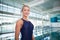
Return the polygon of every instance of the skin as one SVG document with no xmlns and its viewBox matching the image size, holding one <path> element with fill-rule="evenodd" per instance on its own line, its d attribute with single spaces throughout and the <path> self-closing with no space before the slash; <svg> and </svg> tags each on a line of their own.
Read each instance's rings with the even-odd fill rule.
<svg viewBox="0 0 60 40">
<path fill-rule="evenodd" d="M 19 40 L 19 36 L 21 28 L 22 28 L 23 22 L 20 18 L 16 23 L 15 34 L 15 40 Z M 26 7 L 24 7 L 22 12 L 23 16 L 23 19 L 28 21 L 28 17 L 30 13 L 30 8 Z M 32 40 L 34 40 L 34 37 L 32 33 Z"/>
</svg>

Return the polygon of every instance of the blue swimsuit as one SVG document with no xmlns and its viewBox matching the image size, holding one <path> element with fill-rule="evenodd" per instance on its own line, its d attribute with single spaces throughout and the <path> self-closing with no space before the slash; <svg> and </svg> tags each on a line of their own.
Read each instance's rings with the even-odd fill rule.
<svg viewBox="0 0 60 40">
<path fill-rule="evenodd" d="M 34 25 L 29 21 L 27 21 L 23 19 L 21 20 L 23 20 L 23 24 L 21 30 L 21 36 L 22 34 L 21 40 L 32 40 L 33 29 Z"/>
</svg>

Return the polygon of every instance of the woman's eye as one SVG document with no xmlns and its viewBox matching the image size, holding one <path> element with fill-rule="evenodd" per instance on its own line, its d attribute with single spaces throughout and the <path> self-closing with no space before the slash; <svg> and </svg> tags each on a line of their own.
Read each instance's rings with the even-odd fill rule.
<svg viewBox="0 0 60 40">
<path fill-rule="evenodd" d="M 24 11 L 26 11 L 25 9 Z"/>
<path fill-rule="evenodd" d="M 30 11 L 29 9 L 28 11 Z"/>
<path fill-rule="evenodd" d="M 31 11 L 29 10 L 23 10 L 26 11 Z"/>
</svg>

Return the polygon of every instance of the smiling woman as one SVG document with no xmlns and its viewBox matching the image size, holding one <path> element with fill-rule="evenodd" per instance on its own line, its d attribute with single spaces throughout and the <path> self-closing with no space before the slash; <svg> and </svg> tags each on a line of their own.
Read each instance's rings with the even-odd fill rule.
<svg viewBox="0 0 60 40">
<path fill-rule="evenodd" d="M 28 15 L 30 14 L 30 9 L 28 5 L 24 5 L 22 8 L 21 12 L 23 13 L 23 17 L 16 22 L 15 35 L 15 40 L 19 40 L 19 35 L 21 31 L 22 38 L 21 36 L 21 40 L 34 40 L 33 34 L 33 30 L 34 26 L 28 19 Z"/>
</svg>

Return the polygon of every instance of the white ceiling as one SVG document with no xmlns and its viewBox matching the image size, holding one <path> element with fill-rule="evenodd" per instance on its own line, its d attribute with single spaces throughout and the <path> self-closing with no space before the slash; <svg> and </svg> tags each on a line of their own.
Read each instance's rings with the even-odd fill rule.
<svg viewBox="0 0 60 40">
<path fill-rule="evenodd" d="M 58 11 L 60 11 L 60 0 L 0 0 L 0 3 L 11 6 L 18 8 L 20 8 L 24 5 L 23 4 L 29 5 L 31 7 L 31 11 L 37 13 L 42 14 L 46 15 L 44 14 L 49 14 L 51 11 L 51 15 L 53 12 Z M 56 9 L 57 9 L 58 10 L 56 10 Z M 56 11 L 54 11 L 54 10 L 55 10 Z M 56 13 L 54 13 L 54 14 L 55 14 Z"/>
</svg>

